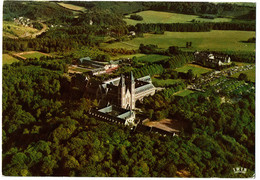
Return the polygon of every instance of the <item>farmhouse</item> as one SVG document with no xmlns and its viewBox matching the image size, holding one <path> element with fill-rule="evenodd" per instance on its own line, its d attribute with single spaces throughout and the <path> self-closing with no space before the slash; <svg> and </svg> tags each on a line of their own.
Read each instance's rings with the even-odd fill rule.
<svg viewBox="0 0 260 180">
<path fill-rule="evenodd" d="M 133 73 L 131 71 L 130 75 L 125 76 L 121 74 L 121 77 L 117 77 L 106 81 L 101 82 L 93 81 L 88 81 L 86 87 L 86 96 L 90 97 L 94 97 L 99 100 L 99 104 L 101 105 L 112 104 L 125 109 L 129 109 L 131 110 L 135 109 L 135 104 L 137 100 L 142 100 L 144 96 L 154 95 L 155 93 L 155 88 L 151 81 L 151 80 L 150 76 L 146 76 L 138 79 L 134 79 Z"/>
<path fill-rule="evenodd" d="M 231 58 L 227 55 L 214 54 L 207 52 L 200 52 L 196 51 L 194 54 L 195 58 L 195 62 L 199 64 L 207 67 L 216 68 L 223 66 L 230 65 L 231 63 Z"/>
</svg>

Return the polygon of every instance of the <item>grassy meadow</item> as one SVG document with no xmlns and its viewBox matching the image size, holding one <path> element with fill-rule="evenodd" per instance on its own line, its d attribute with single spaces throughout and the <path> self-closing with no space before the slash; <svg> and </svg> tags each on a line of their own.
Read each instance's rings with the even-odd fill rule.
<svg viewBox="0 0 260 180">
<path fill-rule="evenodd" d="M 18 62 L 19 60 L 15 58 L 8 54 L 2 54 L 2 64 L 12 64 L 14 62 Z"/>
<path fill-rule="evenodd" d="M 174 46 L 185 47 L 186 42 L 192 42 L 192 47 L 188 49 L 183 48 L 183 50 L 195 51 L 193 50 L 208 50 L 206 49 L 217 51 L 240 51 L 255 52 L 255 43 L 244 43 L 241 41 L 246 41 L 250 38 L 255 36 L 255 32 L 251 31 L 232 31 L 214 30 L 209 32 L 166 32 L 162 35 L 158 34 L 153 34 L 145 33 L 143 38 L 135 38 L 129 41 L 112 43 L 113 44 L 103 43 L 102 46 L 104 48 L 117 48 L 134 49 L 138 49 L 141 43 L 146 44 L 157 44 L 161 48 L 167 48 L 170 46 Z"/>
<path fill-rule="evenodd" d="M 3 21 L 3 37 L 6 37 L 15 38 L 29 36 L 32 34 L 37 32 L 39 30 L 29 27 L 25 27 L 20 25 L 16 25 L 14 22 L 10 21 Z"/>
<path fill-rule="evenodd" d="M 213 69 L 203 67 L 198 65 L 191 64 L 187 64 L 181 67 L 176 69 L 177 72 L 182 72 L 187 73 L 189 69 L 192 69 L 192 71 L 194 74 L 195 75 L 200 76 L 200 75 L 208 72 L 212 70 Z"/>
<path fill-rule="evenodd" d="M 148 10 L 149 11 L 143 11 L 136 13 L 134 13 L 143 17 L 143 20 L 141 21 L 134 20 L 130 19 L 129 18 L 131 14 L 127 15 L 125 19 L 124 20 L 130 25 L 135 25 L 138 23 L 187 23 L 192 21 L 193 20 L 199 21 L 202 22 L 229 22 L 233 20 L 230 18 L 217 18 L 213 19 L 201 18 L 199 16 L 195 15 L 191 15 L 175 13 L 164 12 Z"/>
</svg>

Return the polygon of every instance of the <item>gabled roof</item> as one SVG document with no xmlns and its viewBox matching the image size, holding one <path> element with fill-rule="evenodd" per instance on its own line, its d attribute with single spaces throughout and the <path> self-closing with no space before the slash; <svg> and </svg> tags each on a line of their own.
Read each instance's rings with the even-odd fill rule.
<svg viewBox="0 0 260 180">
<path fill-rule="evenodd" d="M 151 82 L 151 78 L 150 75 L 149 75 L 136 79 L 140 81 Z"/>
<path fill-rule="evenodd" d="M 89 57 L 85 57 L 78 59 L 82 62 L 81 63 L 84 61 L 91 61 L 91 58 Z"/>
</svg>

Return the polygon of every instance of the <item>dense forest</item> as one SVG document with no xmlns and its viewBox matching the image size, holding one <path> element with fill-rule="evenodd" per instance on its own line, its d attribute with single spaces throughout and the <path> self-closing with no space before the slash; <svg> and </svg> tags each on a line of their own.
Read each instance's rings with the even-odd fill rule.
<svg viewBox="0 0 260 180">
<path fill-rule="evenodd" d="M 254 168 L 254 94 L 245 95 L 236 105 L 220 103 L 220 98 L 212 94 L 196 94 L 182 98 L 175 98 L 166 91 L 174 91 L 175 86 L 151 97 L 146 97 L 142 104 L 152 118 L 175 117 L 182 120 L 188 126 L 180 137 L 161 137 L 157 135 L 133 132 L 127 128 L 99 121 L 89 117 L 86 112 L 92 107 L 96 106 L 95 101 L 84 99 L 79 95 L 83 77 L 77 76 L 70 79 L 62 75 L 62 71 L 55 71 L 26 63 L 15 63 L 3 66 L 3 174 L 23 176 L 34 175 L 89 176 L 123 176 L 171 177 L 176 176 L 180 170 L 190 171 L 190 176 L 201 177 L 235 177 L 232 168 L 238 166 L 248 167 L 247 177 L 252 176 Z M 61 61 L 51 60 L 59 64 Z"/>
<path fill-rule="evenodd" d="M 12 20 L 13 18 L 17 18 L 21 16 L 29 17 L 34 20 L 40 19 L 44 19 L 61 18 L 65 16 L 72 16 L 73 14 L 72 12 L 61 7 L 57 5 L 53 2 L 34 2 L 32 1 L 28 2 L 10 1 L 6 1 L 4 2 L 3 11 L 3 19 L 6 20 Z"/>
</svg>

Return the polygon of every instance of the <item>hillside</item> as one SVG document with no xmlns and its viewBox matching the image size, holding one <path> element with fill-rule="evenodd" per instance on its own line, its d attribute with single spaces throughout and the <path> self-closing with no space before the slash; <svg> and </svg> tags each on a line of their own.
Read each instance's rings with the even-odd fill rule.
<svg viewBox="0 0 260 180">
<path fill-rule="evenodd" d="M 3 19 L 6 20 L 12 20 L 13 18 L 17 18 L 21 16 L 35 20 L 48 20 L 54 18 L 56 18 L 74 15 L 71 11 L 61 7 L 55 3 L 53 2 L 39 2 L 31 1 L 27 2 L 11 1 L 5 1 L 3 5 Z"/>
</svg>

